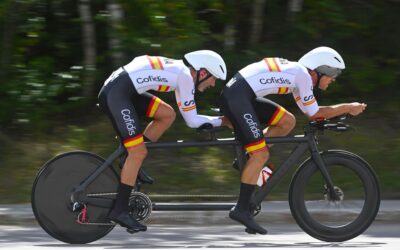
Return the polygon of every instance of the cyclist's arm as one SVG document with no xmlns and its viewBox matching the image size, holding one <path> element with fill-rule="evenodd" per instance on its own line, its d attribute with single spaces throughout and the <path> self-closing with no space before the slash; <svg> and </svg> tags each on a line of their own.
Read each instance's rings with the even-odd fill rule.
<svg viewBox="0 0 400 250">
<path fill-rule="evenodd" d="M 315 115 L 318 111 L 319 110 L 319 106 L 315 97 L 314 98 L 313 90 L 313 86 L 311 77 L 306 71 L 302 71 L 302 69 L 301 68 L 296 77 L 295 81 L 296 85 L 296 86 L 293 90 L 293 95 L 296 101 L 296 103 L 303 112 L 305 114 L 309 117 L 311 117 Z"/>
<path fill-rule="evenodd" d="M 355 103 L 346 103 L 328 106 L 321 106 L 317 113 L 313 115 L 310 119 L 314 119 L 322 117 L 327 119 L 338 116 L 346 114 L 357 115 L 363 112 L 367 105 L 363 103 L 353 102 Z"/>
<path fill-rule="evenodd" d="M 302 111 L 302 112 L 310 118 L 317 114 L 320 108 L 315 97 L 314 96 L 311 87 L 307 87 L 306 89 L 298 89 L 298 88 L 293 91 L 293 96 L 298 106 Z"/>
<path fill-rule="evenodd" d="M 194 85 L 191 79 L 185 75 L 181 75 L 178 80 L 177 88 L 175 92 L 176 96 L 176 100 L 181 114 L 185 121 L 188 126 L 192 128 L 196 128 L 200 127 L 203 123 L 209 123 L 216 127 L 221 126 L 222 121 L 220 117 L 201 115 L 197 114 L 197 110 L 196 105 L 194 98 Z"/>
<path fill-rule="evenodd" d="M 305 114 L 306 114 L 306 109 L 305 111 L 304 107 L 301 102 L 301 98 L 296 90 L 296 92 L 295 92 L 294 90 L 293 95 L 293 97 L 297 105 L 301 111 Z"/>
</svg>

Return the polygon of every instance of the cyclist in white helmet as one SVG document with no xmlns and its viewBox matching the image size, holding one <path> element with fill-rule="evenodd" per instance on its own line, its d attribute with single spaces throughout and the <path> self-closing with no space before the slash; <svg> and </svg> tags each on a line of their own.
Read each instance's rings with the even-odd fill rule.
<svg viewBox="0 0 400 250">
<path fill-rule="evenodd" d="M 269 158 L 268 142 L 263 137 L 286 136 L 295 126 L 295 117 L 280 105 L 263 97 L 270 94 L 285 94 L 292 93 L 298 106 L 310 119 L 323 118 L 329 118 L 344 114 L 358 115 L 364 111 L 366 104 L 357 102 L 326 106 L 319 106 L 313 94 L 313 88 L 316 86 L 325 91 L 336 79 L 345 67 L 342 57 L 333 49 L 326 47 L 317 47 L 306 54 L 297 62 L 293 62 L 280 58 L 270 57 L 249 65 L 239 71 L 225 86 L 221 95 L 221 111 L 232 123 L 235 132 L 248 154 L 248 160 L 242 173 L 240 191 L 238 202 L 229 215 L 233 219 L 245 225 L 251 231 L 266 235 L 266 230 L 254 221 L 250 206 L 251 196 L 256 186 L 262 168 Z"/>
<path fill-rule="evenodd" d="M 129 216 L 128 209 L 129 197 L 136 180 L 140 167 L 147 154 L 147 150 L 143 140 L 157 141 L 164 132 L 168 129 L 175 119 L 176 114 L 173 108 L 159 98 L 147 92 L 150 90 L 162 92 L 174 91 L 180 112 L 189 127 L 196 128 L 205 123 L 211 123 L 214 127 L 226 125 L 226 120 L 222 117 L 198 115 L 194 95 L 196 90 L 202 92 L 210 87 L 214 87 L 216 79 L 226 80 L 227 72 L 225 62 L 219 54 L 209 50 L 201 50 L 185 54 L 183 60 L 176 60 L 159 56 L 151 56 L 145 55 L 134 58 L 131 62 L 113 72 L 105 82 L 99 94 L 99 102 L 101 107 L 107 114 L 111 120 L 114 128 L 127 151 L 128 155 L 122 169 L 121 180 L 115 204 L 109 215 L 111 220 L 133 231 L 144 231 L 148 228 Z M 139 119 L 142 115 L 153 119 L 144 129 L 140 128 Z"/>
</svg>

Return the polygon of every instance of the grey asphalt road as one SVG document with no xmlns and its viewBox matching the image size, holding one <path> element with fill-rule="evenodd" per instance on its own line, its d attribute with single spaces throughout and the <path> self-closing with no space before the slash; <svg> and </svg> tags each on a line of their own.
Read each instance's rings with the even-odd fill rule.
<svg viewBox="0 0 400 250">
<path fill-rule="evenodd" d="M 377 217 L 375 221 L 368 230 L 358 237 L 349 241 L 341 243 L 330 243 L 317 240 L 304 233 L 294 222 L 291 217 L 287 201 L 280 202 L 268 201 L 263 204 L 261 213 L 256 219 L 269 230 L 269 234 L 265 236 L 259 235 L 250 235 L 244 232 L 244 228 L 229 219 L 226 211 L 214 212 L 210 211 L 194 212 L 153 212 L 152 216 L 148 223 L 149 228 L 147 232 L 130 235 L 124 229 L 118 226 L 105 237 L 95 242 L 85 245 L 68 245 L 50 237 L 36 222 L 29 204 L 13 205 L 0 205 L 0 248 L 13 249 L 127 249 L 145 249 L 214 248 L 262 249 L 267 248 L 290 249 L 304 249 L 308 248 L 319 249 L 344 249 L 348 250 L 357 249 L 399 249 L 400 241 L 400 201 L 383 201 Z"/>
<path fill-rule="evenodd" d="M 225 225 L 196 226 L 190 225 L 149 225 L 149 231 L 132 235 L 127 233 L 123 228 L 119 227 L 116 228 L 102 239 L 90 244 L 82 245 L 70 245 L 57 241 L 49 236 L 37 226 L 0 226 L 0 248 L 17 249 L 168 249 L 191 248 L 189 249 L 218 248 L 257 249 L 271 248 L 286 249 L 304 249 L 308 248 L 317 249 L 344 249 L 348 250 L 361 249 L 368 249 L 372 250 L 379 249 L 383 250 L 398 249 L 400 242 L 400 224 L 390 224 L 374 223 L 365 233 L 356 238 L 346 242 L 340 243 L 334 243 L 322 242 L 311 237 L 304 233 L 297 225 L 291 224 L 274 224 L 264 225 L 269 229 L 269 234 L 265 236 L 259 235 L 250 235 L 245 233 L 242 226 L 233 224 Z"/>
</svg>

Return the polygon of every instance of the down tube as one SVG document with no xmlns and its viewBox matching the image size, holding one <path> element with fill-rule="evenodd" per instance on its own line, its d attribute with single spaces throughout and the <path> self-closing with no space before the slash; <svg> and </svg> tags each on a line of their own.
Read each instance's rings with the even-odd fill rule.
<svg viewBox="0 0 400 250">
<path fill-rule="evenodd" d="M 308 144 L 306 143 L 301 143 L 296 147 L 284 162 L 273 174 L 264 187 L 257 192 L 255 194 L 253 198 L 254 204 L 261 204 L 261 203 L 270 192 L 275 185 L 279 183 L 289 170 L 293 167 L 300 157 L 302 157 L 307 150 L 308 148 Z"/>
</svg>

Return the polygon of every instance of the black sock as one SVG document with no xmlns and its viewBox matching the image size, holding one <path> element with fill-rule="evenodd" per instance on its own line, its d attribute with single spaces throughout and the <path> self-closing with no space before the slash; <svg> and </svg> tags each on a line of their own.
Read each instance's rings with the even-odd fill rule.
<svg viewBox="0 0 400 250">
<path fill-rule="evenodd" d="M 128 212 L 129 208 L 129 200 L 131 192 L 133 188 L 134 187 L 121 183 L 120 184 L 118 188 L 115 204 L 113 209 L 116 214 L 119 214 L 123 212 Z"/>
<path fill-rule="evenodd" d="M 254 185 L 243 183 L 241 183 L 240 190 L 239 198 L 237 203 L 236 208 L 240 211 L 245 212 L 250 210 L 250 203 L 253 192 L 256 186 Z"/>
</svg>

